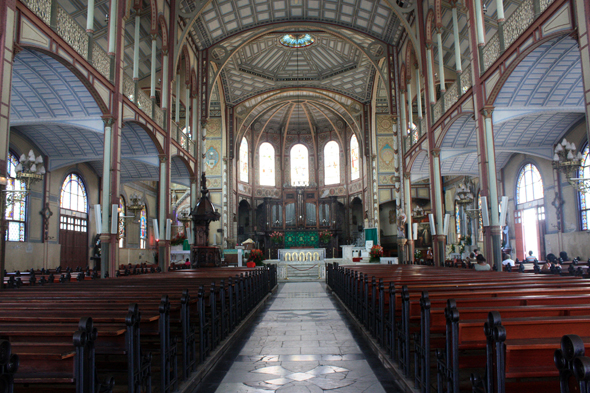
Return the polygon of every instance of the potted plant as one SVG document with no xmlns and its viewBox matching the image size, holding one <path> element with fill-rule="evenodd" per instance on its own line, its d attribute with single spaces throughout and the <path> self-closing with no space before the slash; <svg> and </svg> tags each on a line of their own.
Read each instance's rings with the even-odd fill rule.
<svg viewBox="0 0 590 393">
<path fill-rule="evenodd" d="M 250 253 L 250 255 L 247 261 L 247 267 L 252 267 L 261 266 L 263 265 L 262 260 L 263 262 L 264 258 L 262 251 L 259 249 L 253 249 Z"/>
<path fill-rule="evenodd" d="M 369 254 L 370 256 L 370 262 L 373 263 L 379 263 L 380 259 L 383 255 L 383 249 L 384 248 L 379 245 L 373 245 L 371 249 Z"/>
<path fill-rule="evenodd" d="M 270 237 L 271 241 L 275 244 L 279 244 L 283 242 L 284 237 L 282 233 L 276 231 L 272 233 L 271 232 Z"/>
<path fill-rule="evenodd" d="M 325 243 L 329 243 L 332 238 L 332 234 L 329 230 L 325 230 L 321 232 L 320 231 L 319 238 L 320 242 Z"/>
</svg>

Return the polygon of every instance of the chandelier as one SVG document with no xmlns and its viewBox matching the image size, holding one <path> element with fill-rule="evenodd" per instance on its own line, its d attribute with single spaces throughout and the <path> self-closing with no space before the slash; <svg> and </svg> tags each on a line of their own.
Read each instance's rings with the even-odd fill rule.
<svg viewBox="0 0 590 393">
<path fill-rule="evenodd" d="M 28 155 L 22 154 L 19 159 L 20 161 L 15 169 L 16 175 L 16 179 L 23 183 L 24 183 L 24 190 L 6 190 L 7 194 L 7 200 L 8 204 L 24 201 L 32 185 L 37 182 L 43 179 L 43 177 L 46 172 L 43 162 L 42 156 L 35 157 L 33 150 L 30 150 Z"/>
<path fill-rule="evenodd" d="M 129 196 L 129 202 L 126 207 L 129 211 L 130 210 L 136 215 L 137 212 L 140 211 L 145 208 L 145 203 L 142 198 L 141 196 L 140 196 L 135 192 Z"/>
<path fill-rule="evenodd" d="M 554 169 L 561 171 L 566 177 L 568 183 L 578 191 L 582 193 L 590 192 L 590 178 L 578 177 L 578 174 L 584 173 L 584 167 L 582 167 L 583 156 L 580 152 L 574 153 L 577 149 L 574 143 L 570 143 L 564 138 L 561 143 L 559 143 L 555 146 L 552 164 Z"/>
<path fill-rule="evenodd" d="M 474 196 L 470 189 L 469 188 L 465 183 L 460 183 L 456 191 L 455 200 L 459 205 L 466 205 L 472 203 L 474 200 Z"/>
</svg>

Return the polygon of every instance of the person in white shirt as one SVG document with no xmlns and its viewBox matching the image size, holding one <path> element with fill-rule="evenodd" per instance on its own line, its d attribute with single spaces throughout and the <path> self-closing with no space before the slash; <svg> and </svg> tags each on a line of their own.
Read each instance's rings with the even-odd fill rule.
<svg viewBox="0 0 590 393">
<path fill-rule="evenodd" d="M 513 267 L 515 266 L 515 264 L 514 260 L 511 259 L 510 256 L 504 253 L 502 256 L 503 262 L 502 260 L 502 265 L 504 266 L 509 265 Z"/>
</svg>

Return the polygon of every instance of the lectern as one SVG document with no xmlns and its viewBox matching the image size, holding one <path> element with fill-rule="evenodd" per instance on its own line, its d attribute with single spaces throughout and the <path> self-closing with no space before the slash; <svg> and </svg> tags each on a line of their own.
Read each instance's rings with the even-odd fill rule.
<svg viewBox="0 0 590 393">
<path fill-rule="evenodd" d="M 201 179 L 201 197 L 196 205 L 191 212 L 191 217 L 194 224 L 194 229 L 193 233 L 194 239 L 193 245 L 191 249 L 191 263 L 192 267 L 217 267 L 221 266 L 221 256 L 219 247 L 209 246 L 208 240 L 209 236 L 209 228 L 210 222 L 220 220 L 220 213 L 216 211 L 208 196 L 209 191 L 206 185 L 206 177 L 203 171 Z"/>
</svg>

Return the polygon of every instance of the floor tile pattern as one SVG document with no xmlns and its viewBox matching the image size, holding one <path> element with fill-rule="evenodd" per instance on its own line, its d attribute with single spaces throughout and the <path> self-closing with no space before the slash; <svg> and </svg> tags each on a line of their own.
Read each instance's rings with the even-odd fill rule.
<svg viewBox="0 0 590 393">
<path fill-rule="evenodd" d="M 385 371 L 373 354 L 367 348 L 361 349 L 364 343 L 355 337 L 345 316 L 327 292 L 325 284 L 318 282 L 280 284 L 278 293 L 246 334 L 242 346 L 234 349 L 205 382 L 196 392 L 237 393 L 321 393 L 325 392 L 364 393 L 398 392 L 397 386 L 390 374 Z"/>
</svg>

